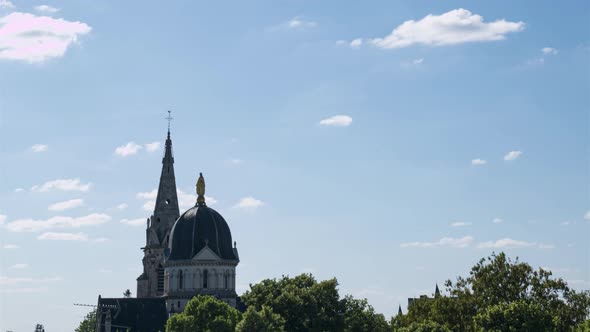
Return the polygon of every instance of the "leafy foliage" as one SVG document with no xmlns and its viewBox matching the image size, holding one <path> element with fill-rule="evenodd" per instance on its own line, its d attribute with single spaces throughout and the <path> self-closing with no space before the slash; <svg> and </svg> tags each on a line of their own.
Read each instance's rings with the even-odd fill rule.
<svg viewBox="0 0 590 332">
<path fill-rule="evenodd" d="M 239 312 L 224 302 L 217 299 L 211 296 L 205 296 L 197 295 L 190 300 L 182 313 L 176 314 L 169 318 L 166 325 L 166 331 L 183 332 L 195 331 L 212 332 L 233 332 L 241 317 Z"/>
<path fill-rule="evenodd" d="M 262 306 L 262 310 L 258 311 L 251 305 L 244 314 L 242 320 L 237 325 L 236 332 L 249 332 L 253 331 L 262 332 L 281 332 L 285 331 L 284 328 L 285 320 L 278 314 L 274 313 L 270 307 L 266 306 Z"/>
<path fill-rule="evenodd" d="M 344 332 L 358 332 L 369 331 L 380 332 L 389 331 L 389 326 L 383 315 L 375 312 L 374 308 L 370 305 L 366 299 L 356 299 L 349 295 L 348 295 L 343 299 L 344 309 Z"/>
<path fill-rule="evenodd" d="M 94 310 L 88 313 L 84 319 L 75 330 L 75 332 L 94 332 L 96 328 L 96 309 L 94 309 Z"/>
<path fill-rule="evenodd" d="M 409 327 L 412 323 L 433 322 L 455 331 L 568 331 L 584 321 L 590 312 L 590 291 L 577 292 L 569 288 L 563 280 L 552 278 L 551 272 L 543 269 L 533 270 L 530 265 L 508 258 L 503 252 L 481 260 L 472 268 L 467 278 L 458 277 L 455 283 L 448 280 L 445 285 L 450 296 L 414 300 L 408 308 L 408 314 L 392 320 L 392 327 Z"/>
<path fill-rule="evenodd" d="M 533 303 L 520 300 L 516 302 L 498 304 L 491 306 L 475 315 L 475 327 L 477 331 L 489 331 L 496 332 L 511 331 L 536 332 L 555 331 L 555 327 L 550 313 L 544 310 L 540 305 Z"/>
</svg>

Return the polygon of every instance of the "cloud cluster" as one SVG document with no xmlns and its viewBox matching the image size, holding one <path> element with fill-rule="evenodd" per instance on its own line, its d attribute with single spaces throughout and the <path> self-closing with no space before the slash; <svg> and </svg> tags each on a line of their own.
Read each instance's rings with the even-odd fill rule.
<svg viewBox="0 0 590 332">
<path fill-rule="evenodd" d="M 391 49 L 407 47 L 414 45 L 441 46 L 473 42 L 494 41 L 505 39 L 507 34 L 524 30 L 524 22 L 511 22 L 503 19 L 488 23 L 484 22 L 483 17 L 463 8 L 459 8 L 440 15 L 436 15 L 430 14 L 418 21 L 412 20 L 406 21 L 394 29 L 392 33 L 382 38 L 376 38 L 371 40 L 372 44 L 380 48 L 387 49 Z"/>
<path fill-rule="evenodd" d="M 290 20 L 287 22 L 287 26 L 291 29 L 295 29 L 308 28 L 317 26 L 317 23 L 312 21 L 306 21 L 304 20 L 300 17 L 294 17 L 294 18 Z"/>
<path fill-rule="evenodd" d="M 451 227 L 461 227 L 470 226 L 473 224 L 469 222 L 453 222 L 452 224 L 451 222 Z"/>
<path fill-rule="evenodd" d="M 34 8 L 37 12 L 50 14 L 58 12 L 60 9 L 51 6 L 45 5 L 37 5 L 39 6 L 35 6 Z"/>
<path fill-rule="evenodd" d="M 30 63 L 40 63 L 52 58 L 62 57 L 70 46 L 78 41 L 81 36 L 88 34 L 91 30 L 90 26 L 81 22 L 73 22 L 62 19 L 56 19 L 46 16 L 38 16 L 28 13 L 14 12 L 0 18 L 0 59 L 23 61 Z M 11 2 L 4 0 L 0 4 L 6 6 Z"/>
<path fill-rule="evenodd" d="M 123 219 L 119 222 L 121 223 L 132 226 L 137 226 L 146 225 L 147 221 L 146 218 L 138 218 L 134 219 L 130 219 L 132 220 L 127 219 Z"/>
<path fill-rule="evenodd" d="M 60 179 L 48 181 L 41 185 L 36 185 L 31 188 L 32 191 L 41 192 L 46 192 L 54 190 L 69 191 L 77 191 L 86 192 L 90 190 L 92 183 L 82 184 L 79 178 L 73 179 Z"/>
<path fill-rule="evenodd" d="M 554 245 L 523 241 L 516 240 L 509 238 L 504 238 L 494 241 L 481 242 L 477 246 L 478 248 L 483 249 L 507 249 L 520 248 L 535 247 L 539 249 L 552 249 L 556 247 Z"/>
<path fill-rule="evenodd" d="M 15 8 L 14 4 L 11 1 L 7 0 L 0 0 L 0 9 L 11 9 Z"/>
<path fill-rule="evenodd" d="M 6 229 L 12 232 L 34 232 L 51 229 L 60 228 L 77 228 L 87 226 L 99 225 L 108 222 L 112 217 L 106 214 L 93 213 L 93 214 L 80 217 L 56 216 L 45 220 L 21 219 L 10 222 L 5 225 Z"/>
<path fill-rule="evenodd" d="M 37 237 L 38 240 L 42 240 L 63 241 L 88 241 L 89 239 L 87 234 L 83 233 L 71 233 L 51 232 L 47 232 L 42 234 Z"/>
<path fill-rule="evenodd" d="M 46 152 L 48 150 L 48 146 L 43 144 L 36 144 L 32 146 L 31 145 L 31 150 L 36 153 L 41 152 Z"/>
<path fill-rule="evenodd" d="M 424 248 L 443 247 L 464 248 L 469 246 L 474 240 L 472 236 L 463 236 L 465 237 L 458 238 L 444 237 L 437 241 L 431 242 L 415 242 L 403 243 L 399 246 L 402 248 L 409 248 L 413 247 L 418 248 Z"/>
<path fill-rule="evenodd" d="M 320 125 L 325 126 L 345 127 L 349 126 L 352 122 L 353 121 L 351 117 L 347 115 L 336 115 L 331 117 L 324 119 L 319 122 Z"/>
<path fill-rule="evenodd" d="M 473 159 L 471 162 L 471 164 L 475 166 L 479 166 L 487 164 L 487 161 L 482 159 L 478 159 L 480 158 L 476 159 Z"/>
<path fill-rule="evenodd" d="M 512 161 L 517 159 L 522 153 L 521 151 L 511 151 L 505 155 L 504 158 L 505 161 Z"/>
<path fill-rule="evenodd" d="M 149 152 L 153 152 L 159 150 L 160 146 L 161 146 L 160 142 L 156 142 L 148 143 L 140 145 L 132 141 L 120 146 L 115 149 L 115 154 L 122 157 L 128 157 L 126 156 L 136 155 L 141 149 L 145 148 L 145 150 Z"/>
<path fill-rule="evenodd" d="M 49 211 L 62 211 L 78 207 L 83 205 L 84 203 L 83 199 L 73 199 L 69 200 L 55 203 L 50 205 L 48 208 Z"/>
<path fill-rule="evenodd" d="M 264 205 L 266 204 L 262 201 L 250 196 L 240 199 L 239 201 L 235 206 L 234 204 L 234 208 L 251 209 L 255 209 Z"/>
</svg>

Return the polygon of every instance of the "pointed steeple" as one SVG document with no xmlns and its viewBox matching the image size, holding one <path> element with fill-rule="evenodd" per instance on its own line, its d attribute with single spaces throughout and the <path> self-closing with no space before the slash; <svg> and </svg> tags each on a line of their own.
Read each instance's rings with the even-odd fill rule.
<svg viewBox="0 0 590 332">
<path fill-rule="evenodd" d="M 435 298 L 440 296 L 440 291 L 437 283 L 436 282 L 435 291 Z"/>
<path fill-rule="evenodd" d="M 403 315 L 401 307 L 401 305 L 398 305 L 398 316 L 399 316 Z"/>
<path fill-rule="evenodd" d="M 172 149 L 172 142 L 170 136 L 170 120 L 172 119 L 169 114 L 168 118 L 169 122 L 164 154 L 162 161 L 162 167 L 157 196 L 155 204 L 154 211 L 151 223 L 152 227 L 155 227 L 156 232 L 161 243 L 173 225 L 174 221 L 179 217 L 179 209 L 174 169 L 174 159 Z"/>
</svg>

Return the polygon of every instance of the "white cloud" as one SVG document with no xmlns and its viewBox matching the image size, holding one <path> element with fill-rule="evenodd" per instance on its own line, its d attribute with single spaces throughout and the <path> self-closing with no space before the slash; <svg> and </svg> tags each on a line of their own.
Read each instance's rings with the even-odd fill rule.
<svg viewBox="0 0 590 332">
<path fill-rule="evenodd" d="M 590 210 L 586 212 L 583 218 L 586 220 L 590 221 Z"/>
<path fill-rule="evenodd" d="M 254 209 L 262 206 L 266 204 L 262 201 L 254 198 L 255 197 L 250 196 L 240 199 L 240 201 L 233 207 L 236 208 L 243 208 Z"/>
<path fill-rule="evenodd" d="M 412 64 L 417 65 L 422 64 L 424 60 L 424 58 L 420 58 L 418 59 L 414 59 L 412 62 Z"/>
<path fill-rule="evenodd" d="M 83 199 L 73 199 L 69 200 L 55 203 L 50 205 L 48 208 L 49 211 L 63 211 L 69 209 L 75 208 L 83 205 L 84 204 Z"/>
<path fill-rule="evenodd" d="M 146 151 L 151 152 L 157 151 L 160 147 L 160 142 L 151 142 L 153 143 L 148 143 L 144 144 Z"/>
<path fill-rule="evenodd" d="M 554 48 L 550 47 L 545 47 L 541 50 L 543 54 L 550 55 L 554 55 L 558 54 L 558 50 Z"/>
<path fill-rule="evenodd" d="M 415 242 L 403 243 L 399 246 L 402 248 L 408 248 L 412 247 L 421 248 L 444 247 L 464 248 L 469 246 L 473 241 L 473 236 L 466 236 L 461 238 L 455 238 L 445 237 L 437 241 L 433 242 Z"/>
<path fill-rule="evenodd" d="M 570 225 L 570 222 L 566 221 L 562 222 L 559 224 L 562 226 L 566 226 Z"/>
<path fill-rule="evenodd" d="M 149 200 L 144 203 L 142 207 L 145 211 L 149 211 L 150 212 L 154 210 L 155 204 L 155 200 Z"/>
<path fill-rule="evenodd" d="M 533 242 L 520 241 L 509 238 L 504 238 L 495 241 L 491 241 L 483 242 L 479 243 L 477 247 L 480 248 L 514 248 L 533 247 L 537 244 Z"/>
<path fill-rule="evenodd" d="M 392 33 L 382 38 L 376 38 L 371 41 L 376 47 L 387 49 L 402 48 L 418 44 L 432 46 L 439 46 L 452 45 L 471 42 L 494 41 L 506 39 L 506 34 L 523 30 L 525 25 L 523 22 L 510 22 L 503 19 L 488 23 L 485 22 L 482 16 L 474 14 L 464 8 L 459 8 L 440 15 L 436 15 L 430 14 L 418 21 L 412 20 L 406 21 L 394 29 Z"/>
<path fill-rule="evenodd" d="M 478 166 L 484 165 L 487 164 L 487 161 L 482 159 L 475 159 L 471 160 L 471 165 Z"/>
<path fill-rule="evenodd" d="M 11 9 L 15 8 L 14 4 L 11 1 L 7 0 L 0 0 L 0 9 Z"/>
<path fill-rule="evenodd" d="M 349 126 L 352 122 L 353 121 L 351 117 L 346 115 L 337 115 L 321 120 L 319 123 L 320 125 L 325 126 L 331 126 L 344 127 Z"/>
<path fill-rule="evenodd" d="M 494 218 L 492 221 L 493 223 L 498 224 L 503 222 L 504 221 L 500 218 Z"/>
<path fill-rule="evenodd" d="M 28 264 L 20 263 L 16 264 L 15 264 L 11 266 L 10 265 L 10 269 L 23 269 L 28 267 Z"/>
<path fill-rule="evenodd" d="M 8 249 L 6 250 L 14 249 L 18 249 L 19 247 L 19 246 L 12 244 L 5 244 L 4 246 L 3 244 L 3 249 Z"/>
<path fill-rule="evenodd" d="M 239 165 L 243 163 L 243 160 L 238 158 L 232 158 L 231 160 L 230 158 L 228 162 L 233 165 Z"/>
<path fill-rule="evenodd" d="M 155 200 L 157 196 L 157 189 L 153 189 L 152 191 L 146 192 L 140 192 L 136 194 L 136 197 L 142 199 L 148 199 Z"/>
<path fill-rule="evenodd" d="M 122 219 L 120 222 L 127 225 L 133 226 L 137 226 L 146 225 L 147 221 L 146 218 L 138 218 L 134 219 L 130 219 L 132 220 L 126 219 Z"/>
<path fill-rule="evenodd" d="M 469 222 L 453 222 L 452 224 L 451 222 L 451 227 L 461 227 L 470 226 L 473 224 Z"/>
<path fill-rule="evenodd" d="M 4 224 L 5 220 L 6 222 L 7 216 L 5 215 L 1 215 L 0 213 L 0 225 Z"/>
<path fill-rule="evenodd" d="M 77 191 L 86 192 L 91 188 L 92 183 L 82 184 L 80 182 L 80 178 L 74 179 L 59 179 L 46 182 L 41 185 L 36 185 L 31 188 L 32 191 L 41 192 L 47 192 L 52 190 L 73 191 Z"/>
<path fill-rule="evenodd" d="M 0 288 L 0 293 L 8 294 L 12 294 L 19 293 L 19 294 L 24 293 L 41 293 L 48 292 L 50 288 L 46 287 L 22 287 L 17 288 Z"/>
<path fill-rule="evenodd" d="M 505 161 L 511 161 L 516 159 L 523 153 L 520 151 L 511 151 L 505 155 L 504 158 Z"/>
<path fill-rule="evenodd" d="M 107 238 L 103 237 L 100 237 L 98 238 L 93 239 L 93 242 L 100 243 L 111 241 Z"/>
<path fill-rule="evenodd" d="M 287 26 L 292 29 L 297 29 L 304 28 L 313 27 L 317 26 L 317 23 L 312 21 L 304 21 L 302 18 L 298 17 L 294 17 L 294 18 L 289 21 L 288 20 Z"/>
<path fill-rule="evenodd" d="M 128 206 L 128 204 L 124 203 L 122 203 L 118 205 L 117 208 L 117 209 L 121 210 L 125 210 Z"/>
<path fill-rule="evenodd" d="M 538 245 L 538 248 L 541 249 L 554 249 L 555 247 L 555 245 L 549 244 L 544 244 L 542 243 Z"/>
<path fill-rule="evenodd" d="M 15 193 L 22 192 L 25 190 L 22 188 L 16 188 L 14 191 Z"/>
<path fill-rule="evenodd" d="M 545 63 L 545 59 L 543 58 L 535 58 L 527 61 L 526 64 L 530 66 L 539 66 L 544 64 Z"/>
<path fill-rule="evenodd" d="M 84 23 L 76 21 L 72 22 L 61 19 L 56 19 L 46 16 L 38 16 L 28 13 L 14 12 L 0 18 L 0 59 L 23 61 L 30 63 L 36 63 L 43 62 L 51 58 L 56 58 L 64 56 L 69 46 L 77 42 L 80 36 L 87 34 L 91 31 L 91 27 Z"/>
<path fill-rule="evenodd" d="M 110 215 L 94 213 L 89 215 L 75 218 L 63 216 L 57 216 L 44 220 L 22 219 L 17 220 L 7 223 L 5 227 L 8 230 L 14 232 L 35 232 L 49 229 L 62 228 L 76 228 L 103 224 L 111 219 Z"/>
<path fill-rule="evenodd" d="M 33 152 L 39 153 L 37 152 L 46 152 L 48 150 L 48 146 L 43 144 L 36 144 L 30 147 Z"/>
<path fill-rule="evenodd" d="M 357 38 L 357 39 L 352 40 L 349 45 L 351 46 L 349 47 L 355 48 L 359 48 L 362 44 L 363 42 L 361 38 Z"/>
<path fill-rule="evenodd" d="M 45 240 L 68 241 L 88 241 L 88 237 L 87 234 L 83 233 L 69 233 L 51 232 L 47 232 L 38 236 L 37 239 L 41 240 Z"/>
<path fill-rule="evenodd" d="M 54 282 L 61 281 L 64 279 L 60 277 L 42 278 L 35 278 L 25 277 L 27 278 L 19 277 L 12 277 L 0 276 L 0 285 L 4 286 L 7 285 L 13 285 L 25 283 L 37 284 L 41 284 Z"/>
<path fill-rule="evenodd" d="M 59 11 L 60 9 L 51 6 L 45 5 L 39 5 L 34 7 L 35 10 L 42 13 L 55 13 Z"/>
<path fill-rule="evenodd" d="M 115 149 L 115 154 L 124 157 L 137 154 L 137 153 L 142 147 L 143 146 L 139 145 L 132 141 L 133 142 L 128 142 L 127 144 L 120 146 Z"/>
</svg>

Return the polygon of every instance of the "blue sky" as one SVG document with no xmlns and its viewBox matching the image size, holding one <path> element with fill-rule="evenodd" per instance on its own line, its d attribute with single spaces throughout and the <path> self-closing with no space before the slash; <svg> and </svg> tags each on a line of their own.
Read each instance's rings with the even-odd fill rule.
<svg viewBox="0 0 590 332">
<path fill-rule="evenodd" d="M 465 274 L 478 259 L 501 249 L 537 267 L 548 267 L 577 289 L 590 289 L 590 117 L 590 38 L 588 27 L 590 4 L 584 0 L 561 3 L 546 1 L 443 2 L 239 1 L 145 3 L 136 1 L 0 1 L 0 122 L 1 126 L 0 239 L 0 330 L 28 331 L 40 322 L 50 331 L 73 330 L 88 310 L 72 303 L 96 304 L 97 296 L 120 296 L 128 287 L 135 294 L 135 278 L 140 274 L 144 229 L 159 176 L 166 129 L 166 110 L 173 110 L 172 136 L 182 211 L 194 201 L 194 185 L 200 171 L 206 176 L 209 205 L 223 214 L 240 251 L 237 282 L 240 293 L 264 278 L 311 272 L 319 279 L 338 277 L 341 293 L 364 297 L 388 318 L 411 297 L 434 292 L 434 283 Z"/>
</svg>

